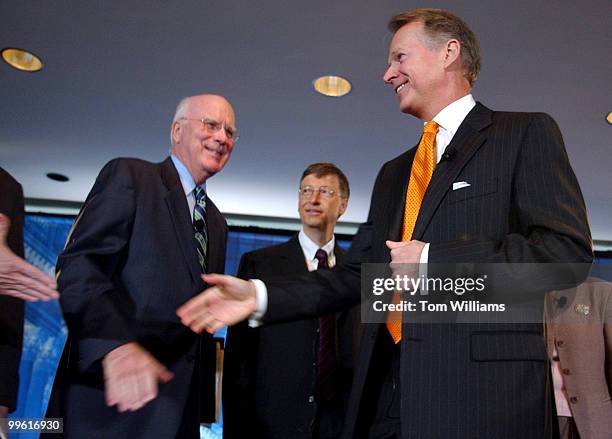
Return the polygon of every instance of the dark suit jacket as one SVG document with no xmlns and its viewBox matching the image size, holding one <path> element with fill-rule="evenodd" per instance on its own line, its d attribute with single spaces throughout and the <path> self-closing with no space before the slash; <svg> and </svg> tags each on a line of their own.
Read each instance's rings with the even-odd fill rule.
<svg viewBox="0 0 612 439">
<path fill-rule="evenodd" d="M 16 408 L 17 400 L 19 377 L 18 373 L 22 347 L 24 310 L 24 302 L 13 297 L 0 296 L 0 405 L 8 407 L 11 412 Z M 0 167 L 0 212 L 8 216 L 11 220 L 11 225 L 7 239 L 8 245 L 13 252 L 23 258 L 24 253 L 23 240 L 24 202 L 21 184 Z"/>
<path fill-rule="evenodd" d="M 225 352 L 223 385 L 224 437 L 228 439 L 251 438 L 305 438 L 312 439 L 318 409 L 314 394 L 318 341 L 318 319 L 307 319 L 251 329 L 246 322 L 234 327 L 229 327 Z M 352 373 L 356 344 L 355 337 L 360 319 L 358 308 L 338 314 L 336 322 L 338 346 L 338 390 L 337 399 L 320 407 L 331 425 L 332 437 L 338 437 L 341 433 L 352 377 Z M 288 242 L 247 253 L 242 256 L 238 276 L 244 279 L 255 278 L 266 280 L 274 277 L 308 272 L 303 252 L 296 233 Z M 337 265 L 343 262 L 345 253 L 337 244 L 334 250 Z"/>
<path fill-rule="evenodd" d="M 557 343 L 557 353 L 563 373 L 563 382 L 566 389 L 570 408 L 581 437 L 592 439 L 608 439 L 612 433 L 612 283 L 595 278 L 589 278 L 586 282 L 573 289 L 552 292 L 546 296 L 546 332 L 548 355 L 552 358 L 554 344 Z"/>
<path fill-rule="evenodd" d="M 546 114 L 494 112 L 478 103 L 460 126 L 448 148 L 456 148 L 455 156 L 437 166 L 424 198 L 412 238 L 431 243 L 428 262 L 590 262 L 592 258 L 590 235 L 583 198 L 566 153 L 561 135 L 555 122 Z M 546 424 L 551 422 L 545 403 L 547 376 L 546 357 L 541 324 L 419 324 L 404 321 L 401 348 L 401 425 L 403 438 L 543 438 Z M 366 262 L 387 263 L 390 257 L 385 240 L 401 240 L 401 225 L 406 190 L 415 148 L 383 165 L 374 186 L 368 220 L 359 228 L 344 266 L 332 273 L 313 273 L 294 281 L 269 282 L 269 297 L 266 321 L 280 321 L 328 312 L 359 301 L 360 264 Z M 378 334 L 385 325 L 370 324 L 364 329 L 344 437 L 360 437 L 366 434 L 364 389 L 379 369 L 374 357 Z M 452 182 L 467 181 L 472 186 L 452 192 Z"/>
<path fill-rule="evenodd" d="M 119 437 L 165 438 L 178 437 L 177 429 L 187 421 L 196 433 L 199 428 L 197 409 L 201 409 L 205 421 L 212 421 L 214 413 L 214 347 L 210 336 L 197 336 L 180 323 L 175 310 L 203 289 L 197 257 L 192 222 L 184 192 L 173 162 L 169 159 L 157 164 L 135 159 L 116 159 L 107 164 L 98 177 L 77 219 L 64 251 L 59 257 L 57 267 L 62 310 L 69 330 L 69 338 L 54 386 L 51 407 L 60 407 L 64 423 L 64 438 L 100 438 Z M 168 384 L 162 384 L 157 398 L 138 411 L 120 414 L 105 404 L 101 361 L 106 353 L 132 340 L 139 343 L 175 374 Z M 207 199 L 208 245 L 208 264 L 210 272 L 223 273 L 228 226 L 211 200 Z M 202 398 L 198 407 L 198 388 Z"/>
</svg>

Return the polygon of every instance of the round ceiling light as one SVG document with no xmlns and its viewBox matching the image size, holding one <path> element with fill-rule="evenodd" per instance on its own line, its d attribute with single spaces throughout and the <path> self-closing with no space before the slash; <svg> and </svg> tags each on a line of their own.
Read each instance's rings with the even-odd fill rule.
<svg viewBox="0 0 612 439">
<path fill-rule="evenodd" d="M 4 48 L 1 52 L 2 59 L 13 68 L 23 71 L 34 72 L 41 70 L 43 66 L 43 64 L 39 57 L 32 53 L 22 49 L 16 48 Z"/>
<path fill-rule="evenodd" d="M 342 77 L 338 76 L 330 75 L 326 75 L 318 78 L 313 81 L 313 86 L 317 92 L 326 96 L 335 97 L 339 97 L 343 96 L 347 94 L 351 91 L 352 87 L 350 82 L 346 79 Z"/>
<path fill-rule="evenodd" d="M 607 122 L 612 125 L 612 112 L 609 112 L 606 117 Z"/>
</svg>

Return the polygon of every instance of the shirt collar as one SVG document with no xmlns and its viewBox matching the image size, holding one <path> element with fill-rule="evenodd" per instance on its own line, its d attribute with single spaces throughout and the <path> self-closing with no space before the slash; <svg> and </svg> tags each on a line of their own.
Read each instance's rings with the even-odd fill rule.
<svg viewBox="0 0 612 439">
<path fill-rule="evenodd" d="M 305 257 L 309 261 L 313 261 L 315 258 L 315 254 L 319 247 L 317 244 L 308 237 L 302 228 L 299 233 L 298 238 Z M 332 239 L 321 248 L 326 252 L 328 256 L 328 261 L 333 256 L 333 252 L 335 245 L 335 237 L 332 235 Z"/>
<path fill-rule="evenodd" d="M 177 171 L 186 197 L 192 196 L 191 195 L 196 186 L 195 181 L 186 167 L 180 160 L 178 157 L 171 153 L 171 158 Z M 202 187 L 206 192 L 206 182 L 199 186 Z"/>
<path fill-rule="evenodd" d="M 471 94 L 469 94 L 453 102 L 440 111 L 433 119 L 437 124 L 449 133 L 452 138 L 461 124 L 468 114 L 476 104 L 474 99 Z"/>
</svg>

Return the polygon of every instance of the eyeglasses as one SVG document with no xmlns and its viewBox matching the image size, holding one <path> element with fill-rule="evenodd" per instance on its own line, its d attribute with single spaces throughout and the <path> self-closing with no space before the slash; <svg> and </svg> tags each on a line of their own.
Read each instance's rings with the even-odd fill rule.
<svg viewBox="0 0 612 439">
<path fill-rule="evenodd" d="M 227 138 L 232 138 L 233 142 L 237 142 L 240 137 L 236 129 L 231 127 L 225 126 L 225 124 L 212 119 L 206 118 L 196 119 L 198 118 L 190 118 L 182 117 L 181 120 L 188 120 L 200 122 L 205 129 L 209 131 L 214 133 L 219 131 L 224 127 Z"/>
<path fill-rule="evenodd" d="M 336 190 L 328 187 L 324 186 L 317 188 L 310 186 L 304 186 L 298 190 L 301 198 L 308 199 L 312 198 L 315 192 L 317 192 L 323 197 L 330 199 L 334 197 Z"/>
</svg>

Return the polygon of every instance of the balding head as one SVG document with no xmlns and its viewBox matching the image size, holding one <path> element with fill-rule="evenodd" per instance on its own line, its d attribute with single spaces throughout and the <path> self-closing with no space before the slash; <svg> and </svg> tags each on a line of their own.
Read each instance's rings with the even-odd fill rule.
<svg viewBox="0 0 612 439">
<path fill-rule="evenodd" d="M 222 96 L 210 94 L 204 94 L 183 98 L 177 106 L 171 129 L 171 150 L 188 169 L 197 184 L 201 184 L 208 178 L 222 170 L 231 154 L 234 141 L 232 137 L 235 132 L 235 117 L 233 109 L 227 100 Z"/>
</svg>

